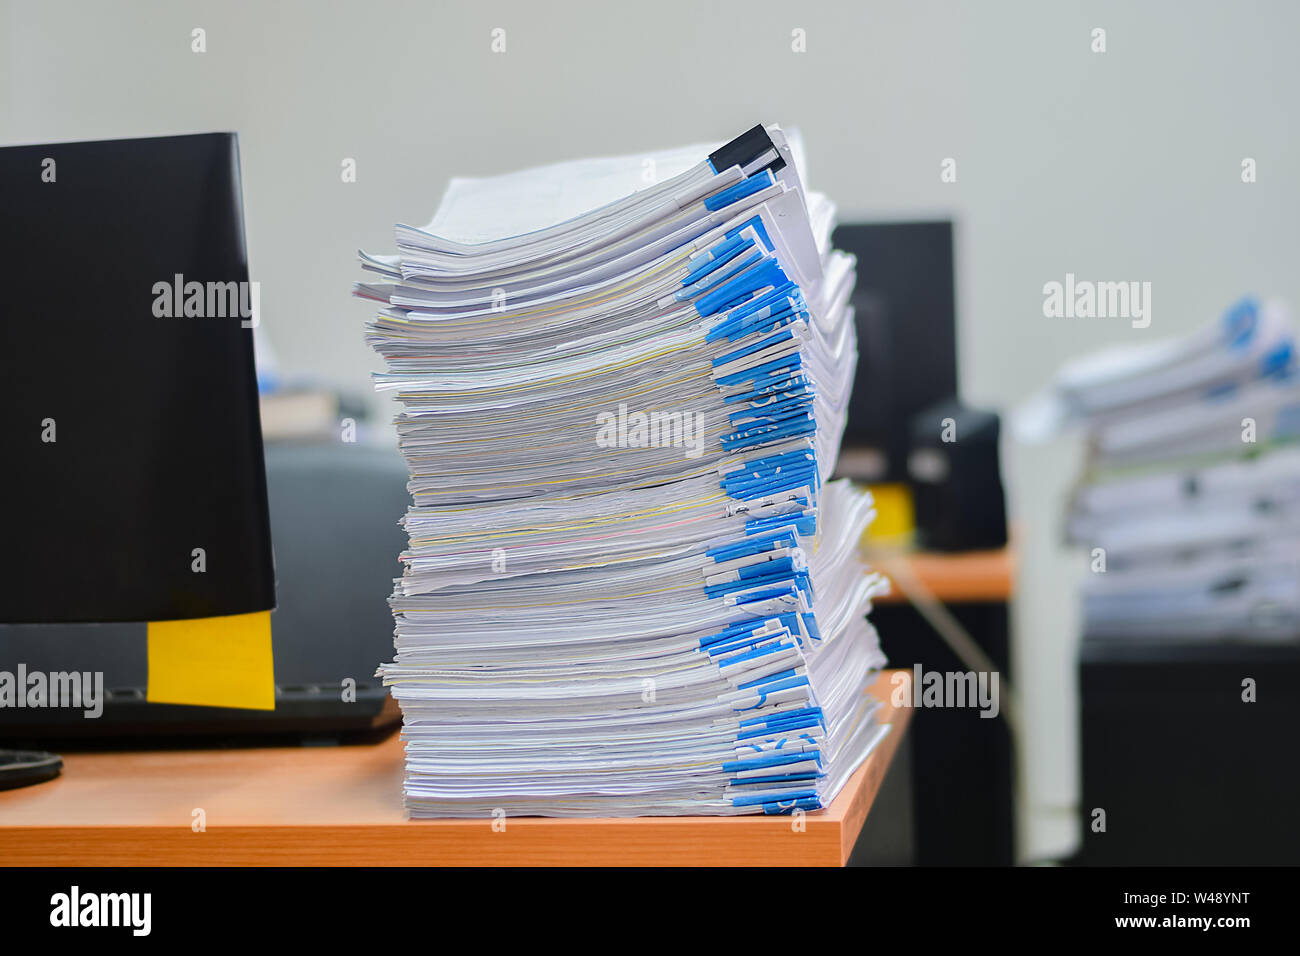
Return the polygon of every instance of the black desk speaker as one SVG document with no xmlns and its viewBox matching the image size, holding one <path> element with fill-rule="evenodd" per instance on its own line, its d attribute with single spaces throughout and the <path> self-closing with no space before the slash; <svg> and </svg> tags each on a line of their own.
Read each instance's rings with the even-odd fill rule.
<svg viewBox="0 0 1300 956">
<path fill-rule="evenodd" d="M 1003 547 L 1007 540 L 1005 502 L 999 462 L 1000 421 L 996 413 L 968 408 L 951 399 L 925 409 L 912 419 L 907 463 L 919 543 L 925 548 L 943 551 L 983 550 Z"/>
</svg>

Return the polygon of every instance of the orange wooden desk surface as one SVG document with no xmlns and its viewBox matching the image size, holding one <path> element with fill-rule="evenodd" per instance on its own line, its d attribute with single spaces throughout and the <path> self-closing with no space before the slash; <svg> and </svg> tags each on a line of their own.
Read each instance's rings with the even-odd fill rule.
<svg viewBox="0 0 1300 956">
<path fill-rule="evenodd" d="M 508 818 L 504 831 L 493 831 L 490 820 L 407 820 L 401 807 L 402 745 L 397 735 L 373 745 L 69 754 L 60 779 L 0 794 L 0 865 L 844 865 L 909 722 L 910 708 L 892 708 L 888 670 L 872 688 L 884 705 L 877 718 L 893 727 L 827 810 L 807 813 L 800 833 L 786 816 L 575 819 Z M 190 824 L 195 807 L 206 813 L 206 832 L 194 832 Z"/>
<path fill-rule="evenodd" d="M 1013 550 L 1005 548 L 994 550 L 947 553 L 917 551 L 866 550 L 865 556 L 871 567 L 889 576 L 891 564 L 896 561 L 906 562 L 912 573 L 937 599 L 946 603 L 990 603 L 1007 601 L 1013 593 L 1015 571 Z M 873 599 L 874 603 L 900 603 L 906 601 L 905 590 L 896 579 L 889 594 Z"/>
</svg>

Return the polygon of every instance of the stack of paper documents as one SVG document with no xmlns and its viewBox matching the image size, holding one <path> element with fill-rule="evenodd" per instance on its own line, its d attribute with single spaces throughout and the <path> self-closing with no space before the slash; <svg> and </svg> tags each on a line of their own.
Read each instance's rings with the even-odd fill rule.
<svg viewBox="0 0 1300 956">
<path fill-rule="evenodd" d="M 366 337 L 388 364 L 376 383 L 401 403 L 396 425 L 414 502 L 403 522 L 411 540 L 394 593 L 396 659 L 379 672 L 403 708 L 407 758 L 405 802 L 413 816 L 727 814 L 815 809 L 827 804 L 888 728 L 873 720 L 879 704 L 866 692 L 884 659 L 864 612 L 886 583 L 860 565 L 856 545 L 873 512 L 869 495 L 828 479 L 834 467 L 857 355 L 851 309 L 854 261 L 830 246 L 834 206 L 799 183 L 798 146 L 777 127 L 756 127 L 726 145 L 567 163 L 484 179 L 454 179 L 429 226 L 397 226 L 397 256 L 360 255 L 373 280 L 355 285 L 355 294 L 379 303 Z"/>
<path fill-rule="evenodd" d="M 1249 298 L 1231 307 L 1220 323 L 1185 338 L 1089 358 L 1065 367 L 1055 380 L 1058 399 L 1070 413 L 1086 422 L 1090 444 L 1089 466 L 1074 496 L 1068 523 L 1071 539 L 1094 549 L 1084 591 L 1085 632 L 1095 635 L 1180 638 L 1267 637 L 1289 638 L 1300 635 L 1300 433 L 1300 383 L 1293 326 L 1282 303 L 1258 304 Z"/>
</svg>

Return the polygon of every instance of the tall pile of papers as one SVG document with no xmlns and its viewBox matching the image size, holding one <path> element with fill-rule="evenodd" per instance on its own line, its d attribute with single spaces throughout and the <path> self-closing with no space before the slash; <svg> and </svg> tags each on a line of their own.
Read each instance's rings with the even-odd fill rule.
<svg viewBox="0 0 1300 956">
<path fill-rule="evenodd" d="M 1169 638 L 1293 638 L 1300 635 L 1300 386 L 1294 330 L 1285 305 L 1245 299 L 1231 307 L 1220 322 L 1184 338 L 1094 356 L 1066 366 L 1056 378 L 1057 397 L 1087 426 L 1090 462 L 1074 494 L 1068 524 L 1070 538 L 1092 550 L 1084 592 L 1085 633 L 1098 636 Z"/>
<path fill-rule="evenodd" d="M 885 583 L 859 563 L 856 544 L 874 513 L 869 495 L 828 479 L 834 466 L 857 356 L 850 298 L 855 261 L 830 247 L 834 206 L 800 185 L 797 143 L 776 127 L 758 126 L 724 146 L 566 163 L 490 178 L 453 180 L 429 226 L 396 226 L 397 256 L 360 255 L 375 280 L 356 284 L 355 293 L 380 304 L 366 337 L 387 363 L 376 384 L 401 403 L 395 423 L 414 502 L 403 522 L 411 540 L 393 596 L 396 656 L 379 673 L 403 709 L 406 750 L 405 804 L 413 816 L 729 814 L 815 809 L 827 804 L 888 729 L 873 719 L 880 704 L 867 693 L 883 655 L 864 613 Z"/>
</svg>

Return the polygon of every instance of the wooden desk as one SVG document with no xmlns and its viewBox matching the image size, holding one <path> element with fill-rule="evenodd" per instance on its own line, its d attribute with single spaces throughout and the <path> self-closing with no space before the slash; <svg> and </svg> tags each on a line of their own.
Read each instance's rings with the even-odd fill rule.
<svg viewBox="0 0 1300 956">
<path fill-rule="evenodd" d="M 866 558 L 872 568 L 889 576 L 892 562 L 906 562 L 912 573 L 936 598 L 945 603 L 1006 603 L 1013 592 L 1015 573 L 1013 551 L 1006 547 L 994 550 L 948 553 L 866 549 Z M 906 601 L 905 591 L 900 582 L 894 579 L 890 594 L 874 599 L 873 603 L 901 603 Z"/>
<path fill-rule="evenodd" d="M 403 753 L 396 735 L 377 745 L 70 754 L 60 779 L 36 786 L 0 793 L 0 861 L 12 865 L 792 865 L 843 865 L 849 856 L 910 718 L 910 708 L 892 709 L 888 670 L 872 689 L 884 705 L 879 718 L 893 727 L 827 810 L 806 814 L 802 833 L 785 816 L 594 819 L 509 818 L 503 832 L 494 831 L 489 820 L 407 820 L 400 806 Z M 206 832 L 193 832 L 191 825 L 195 807 L 206 814 Z"/>
</svg>

